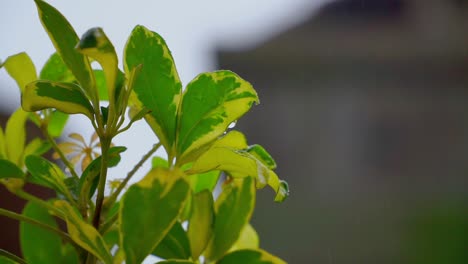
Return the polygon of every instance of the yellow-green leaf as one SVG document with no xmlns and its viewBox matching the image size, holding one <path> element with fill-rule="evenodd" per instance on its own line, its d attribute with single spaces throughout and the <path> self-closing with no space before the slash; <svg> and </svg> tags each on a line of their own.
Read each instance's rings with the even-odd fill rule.
<svg viewBox="0 0 468 264">
<path fill-rule="evenodd" d="M 63 82 L 72 82 L 76 80 L 73 74 L 67 67 L 58 53 L 53 53 L 49 58 L 43 67 L 40 73 L 40 79 L 45 80 Z"/>
<path fill-rule="evenodd" d="M 262 188 L 268 184 L 276 193 L 275 201 L 280 202 L 284 200 L 289 194 L 289 190 L 286 182 L 280 180 L 274 171 L 267 167 L 273 165 L 272 158 L 267 158 L 267 154 L 261 154 L 261 161 L 257 158 L 259 154 L 256 152 L 250 153 L 244 135 L 237 131 L 231 131 L 223 137 L 214 142 L 209 149 L 202 154 L 194 163 L 192 167 L 187 173 L 194 174 L 215 170 L 225 171 L 230 175 L 237 178 L 241 178 L 249 176 L 255 177 L 257 188 Z"/>
<path fill-rule="evenodd" d="M 93 120 L 93 108 L 88 100 L 81 90 L 80 87 L 72 83 L 67 83 L 47 81 L 43 81 L 39 81 L 33 82 L 27 85 L 22 97 L 22 106 L 24 110 L 32 112 L 49 108 L 54 108 L 68 114 L 75 114 L 80 113 L 86 115 L 89 119 Z"/>
<path fill-rule="evenodd" d="M 239 238 L 234 244 L 229 251 L 229 252 L 243 249 L 257 249 L 259 246 L 259 238 L 257 233 L 253 227 L 248 223 L 249 224 L 246 224 L 242 230 Z"/>
<path fill-rule="evenodd" d="M 110 108 L 114 108 L 116 103 L 115 92 L 117 82 L 118 66 L 118 59 L 114 47 L 102 29 L 103 28 L 92 28 L 85 33 L 80 40 L 76 48 L 78 51 L 94 59 L 100 63 L 103 69 L 105 76 L 105 80 L 107 87 L 107 92 L 109 99 L 110 104 Z"/>
<path fill-rule="evenodd" d="M 16 82 L 21 92 L 22 92 L 27 84 L 33 81 L 37 80 L 37 75 L 35 67 L 29 56 L 23 52 L 18 54 L 11 56 L 7 58 L 3 65 L 9 74 Z"/>
<path fill-rule="evenodd" d="M 97 92 L 94 90 L 95 86 L 95 82 L 91 67 L 87 57 L 77 51 L 75 47 L 79 40 L 78 36 L 70 24 L 60 12 L 52 6 L 41 0 L 35 0 L 38 10 L 40 20 L 53 44 L 63 60 L 80 84 L 87 96 L 88 96 L 92 99 L 97 96 Z"/>
<path fill-rule="evenodd" d="M 229 125 L 238 119 L 248 111 L 253 104 L 259 102 L 257 94 L 252 85 L 234 73 L 229 71 L 218 71 L 214 72 L 201 74 L 188 84 L 186 89 L 183 94 L 181 106 L 178 113 L 179 127 L 177 138 L 177 148 L 178 162 L 184 163 L 188 161 L 187 156 L 213 141 L 224 133 Z"/>
<path fill-rule="evenodd" d="M 184 207 L 184 204 L 188 196 L 190 187 L 180 171 L 171 171 L 161 168 L 156 168 L 151 171 L 139 182 L 130 187 L 122 199 L 120 210 L 120 216 L 121 246 L 126 254 L 126 263 L 141 263 L 158 245 L 170 230 Z"/>
<path fill-rule="evenodd" d="M 35 138 L 27 144 L 24 151 L 24 157 L 26 157 L 29 155 L 41 155 L 48 151 L 51 148 L 51 144 L 47 141 L 40 138 Z"/>
<path fill-rule="evenodd" d="M 26 132 L 25 125 L 29 114 L 21 109 L 18 109 L 11 115 L 6 125 L 5 133 L 5 137 L 6 151 L 8 159 L 17 165 L 22 167 L 23 155 L 22 156 L 25 146 L 26 136 Z"/>
<path fill-rule="evenodd" d="M 31 181 L 38 184 L 51 188 L 62 194 L 64 194 L 67 198 L 72 199 L 72 197 L 65 183 L 65 176 L 61 169 L 56 165 L 45 159 L 39 156 L 31 155 L 26 157 L 25 162 L 27 168 L 31 175 Z"/>
<path fill-rule="evenodd" d="M 176 121 L 177 111 L 180 100 L 182 86 L 171 53 L 162 37 L 156 33 L 142 26 L 136 26 L 132 32 L 126 44 L 124 66 L 126 74 L 129 75 L 135 67 L 142 66 L 133 83 L 133 91 L 137 95 L 133 98 L 138 100 L 132 103 L 141 110 L 144 106 L 152 112 L 144 117 L 163 145 L 170 157 L 174 157 L 174 146 L 176 131 Z"/>
<path fill-rule="evenodd" d="M 161 258 L 166 259 L 189 259 L 191 255 L 190 250 L 190 246 L 189 241 L 187 235 L 180 222 L 177 220 L 170 230 L 164 238 L 158 245 L 152 254 Z"/>
<path fill-rule="evenodd" d="M 216 202 L 216 218 L 214 224 L 214 230 L 212 238 L 206 250 L 205 255 L 209 260 L 218 260 L 227 252 L 238 239 L 243 228 L 249 221 L 254 209 L 255 203 L 255 188 L 253 180 L 250 176 L 243 179 L 235 179 L 228 185 L 225 188 Z"/>
<path fill-rule="evenodd" d="M 92 226 L 84 221 L 79 214 L 68 202 L 62 200 L 58 200 L 53 203 L 55 207 L 63 212 L 67 226 L 68 232 L 70 236 L 77 244 L 97 257 L 107 264 L 112 262 L 112 257 L 106 244 L 104 240 L 97 230 Z"/>
<path fill-rule="evenodd" d="M 173 259 L 169 259 L 171 260 L 165 260 L 157 263 L 160 264 L 196 264 L 195 262 L 187 260 Z"/>
<path fill-rule="evenodd" d="M 213 197 L 210 191 L 205 190 L 197 194 L 193 194 L 192 205 L 192 210 L 191 215 L 189 220 L 189 224 L 187 233 L 190 243 L 192 255 L 192 259 L 197 259 L 202 254 L 209 242 L 212 236 L 213 232 L 213 227 L 215 219 Z"/>
<path fill-rule="evenodd" d="M 241 263 L 256 264 L 286 264 L 286 262 L 275 256 L 263 250 L 259 249 L 254 250 L 250 249 L 243 249 L 245 250 L 240 250 L 232 252 L 226 255 L 215 264 L 237 264 Z"/>
</svg>

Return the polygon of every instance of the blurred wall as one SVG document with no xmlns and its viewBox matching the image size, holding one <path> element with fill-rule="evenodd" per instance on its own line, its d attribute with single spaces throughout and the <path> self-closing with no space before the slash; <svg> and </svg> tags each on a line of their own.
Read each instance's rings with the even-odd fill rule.
<svg viewBox="0 0 468 264">
<path fill-rule="evenodd" d="M 291 197 L 284 204 L 273 204 L 273 193 L 265 189 L 260 191 L 253 224 L 260 234 L 261 246 L 294 263 L 468 263 L 468 7 L 468 1 L 412 0 L 348 0 L 329 3 L 302 25 L 283 33 L 251 50 L 218 50 L 220 68 L 231 69 L 253 84 L 259 92 L 261 103 L 238 123 L 238 128 L 246 132 L 249 142 L 264 145 L 277 160 L 279 175 L 290 183 Z"/>
</svg>

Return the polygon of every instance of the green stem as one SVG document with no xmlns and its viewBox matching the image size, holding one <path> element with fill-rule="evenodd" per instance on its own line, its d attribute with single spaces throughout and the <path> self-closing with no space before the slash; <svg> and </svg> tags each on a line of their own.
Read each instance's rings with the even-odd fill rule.
<svg viewBox="0 0 468 264">
<path fill-rule="evenodd" d="M 41 206 L 50 211 L 54 212 L 55 215 L 62 219 L 64 219 L 64 217 L 62 211 L 51 205 L 45 201 L 38 198 L 28 193 L 23 191 L 24 190 L 20 190 L 14 193 L 14 194 L 21 198 L 35 203 Z"/>
<path fill-rule="evenodd" d="M 96 207 L 94 212 L 93 221 L 93 226 L 97 229 L 99 228 L 101 212 L 104 199 L 104 195 L 107 175 L 108 152 L 111 144 L 111 140 L 105 136 L 100 138 L 101 144 L 101 169 L 98 187 L 98 192 L 96 200 Z"/>
<path fill-rule="evenodd" d="M 43 127 L 42 130 L 42 131 L 44 135 L 51 144 L 53 149 L 57 152 L 63 162 L 70 171 L 73 177 L 74 177 L 77 179 L 79 179 L 79 177 L 74 169 L 74 167 L 69 161 L 60 149 L 53 138 L 51 137 L 46 128 L 47 127 Z"/>
<path fill-rule="evenodd" d="M 14 261 L 14 262 L 22 264 L 27 264 L 26 261 L 15 255 L 9 252 L 2 249 L 0 249 L 0 256 L 3 256 Z"/>
<path fill-rule="evenodd" d="M 113 204 L 116 200 L 121 192 L 124 188 L 128 182 L 138 170 L 159 148 L 162 144 L 158 143 L 154 145 L 152 149 L 151 148 L 134 167 L 127 175 L 126 177 L 120 184 L 114 193 L 107 199 L 105 207 L 108 208 L 113 205 Z"/>
<path fill-rule="evenodd" d="M 29 223 L 37 226 L 52 232 L 60 236 L 66 241 L 76 246 L 75 242 L 73 241 L 69 235 L 62 231 L 54 227 L 47 225 L 36 220 L 17 213 L 0 208 L 0 215 L 3 215 L 10 218 Z"/>
</svg>

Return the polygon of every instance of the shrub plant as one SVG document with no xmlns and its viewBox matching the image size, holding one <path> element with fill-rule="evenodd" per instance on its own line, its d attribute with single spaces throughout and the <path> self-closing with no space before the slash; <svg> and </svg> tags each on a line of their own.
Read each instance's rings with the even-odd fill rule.
<svg viewBox="0 0 468 264">
<path fill-rule="evenodd" d="M 21 93 L 21 108 L 11 115 L 4 130 L 0 127 L 0 182 L 12 193 L 28 201 L 21 215 L 1 208 L 0 214 L 20 221 L 20 243 L 24 259 L 0 249 L 0 262 L 13 263 L 140 263 L 150 255 L 158 256 L 165 263 L 284 263 L 284 261 L 260 249 L 257 234 L 249 222 L 255 206 L 256 189 L 269 185 L 276 192 L 275 201 L 283 201 L 288 194 L 288 185 L 275 174 L 275 162 L 265 149 L 258 145 L 248 145 L 245 136 L 240 132 L 228 128 L 260 100 L 252 85 L 231 71 L 214 71 L 200 74 L 183 89 L 171 53 L 162 37 L 143 26 L 136 26 L 128 39 L 123 56 L 123 71 L 119 69 L 117 56 L 113 46 L 101 28 L 92 28 L 79 38 L 70 24 L 60 12 L 42 0 L 35 0 L 40 19 L 57 51 L 46 63 L 38 76 L 34 65 L 25 52 L 8 57 L 2 65 L 17 83 Z M 126 147 L 112 144 L 116 136 L 125 132 L 139 119 L 144 119 L 159 140 L 122 180 L 108 181 L 108 168 L 117 166 Z M 96 131 L 89 144 L 78 133 L 70 134 L 72 141 L 56 143 L 70 114 L 80 114 L 87 117 Z M 57 195 L 53 199 L 43 200 L 23 190 L 24 183 L 36 184 L 55 190 Z M 30 120 L 40 128 L 44 136 L 26 143 L 25 123 Z M 139 181 L 129 186 L 129 181 L 142 164 L 152 157 L 152 169 Z M 41 156 L 51 148 L 55 151 L 54 156 L 62 161 L 64 169 Z M 224 179 L 219 195 L 214 199 L 213 191 L 220 178 Z M 167 159 L 153 155 L 159 147 L 165 149 Z M 91 63 L 97 61 L 102 69 L 92 69 Z M 65 222 L 66 230 L 59 228 L 59 221 Z"/>
</svg>

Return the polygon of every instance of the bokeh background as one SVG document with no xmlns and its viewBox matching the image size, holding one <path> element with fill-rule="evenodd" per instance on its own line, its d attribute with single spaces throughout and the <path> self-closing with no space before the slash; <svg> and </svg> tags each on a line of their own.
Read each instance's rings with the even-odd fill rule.
<svg viewBox="0 0 468 264">
<path fill-rule="evenodd" d="M 65 14 L 80 34 L 90 27 L 102 26 L 120 52 L 123 48 L 126 38 L 135 24 L 142 24 L 162 34 L 172 51 L 184 84 L 200 72 L 222 68 L 232 70 L 251 82 L 259 92 L 261 103 L 238 122 L 237 128 L 245 132 L 250 142 L 264 145 L 278 162 L 278 175 L 290 183 L 291 197 L 283 204 L 274 204 L 271 190 L 259 190 L 256 211 L 251 222 L 261 236 L 261 246 L 291 263 L 381 263 L 468 264 L 468 0 L 341 0 L 331 1 L 296 0 L 286 1 L 246 1 L 199 1 L 192 3 L 181 1 L 83 1 L 77 2 L 49 1 Z M 39 23 L 32 1 L 3 0 L 0 4 L 0 59 L 21 51 L 27 51 L 39 67 L 54 50 Z M 117 138 L 117 144 L 132 143 L 124 158 L 130 161 L 118 169 L 126 172 L 156 140 L 142 122 L 130 131 L 128 138 Z M 5 115 L 19 106 L 19 95 L 12 81 L 0 71 L 0 105 Z M 73 118 L 66 130 L 87 134 L 91 131 L 80 118 Z M 5 191 L 0 189 L 0 201 L 6 204 Z M 118 170 L 113 172 L 114 177 L 121 177 Z"/>
</svg>

